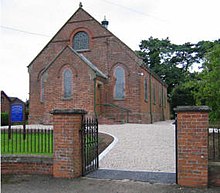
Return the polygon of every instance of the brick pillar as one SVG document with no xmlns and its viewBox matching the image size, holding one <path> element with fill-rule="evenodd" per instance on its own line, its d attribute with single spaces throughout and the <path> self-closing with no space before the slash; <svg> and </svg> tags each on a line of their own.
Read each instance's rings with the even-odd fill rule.
<svg viewBox="0 0 220 193">
<path fill-rule="evenodd" d="M 53 117 L 54 139 L 54 143 L 53 166 L 53 176 L 56 177 L 69 178 L 73 178 L 78 177 L 82 175 L 82 156 L 81 137 L 80 132 L 83 116 L 87 113 L 83 110 L 79 109 L 57 109 L 52 111 Z"/>
<path fill-rule="evenodd" d="M 182 186 L 195 187 L 206 187 L 208 184 L 208 124 L 208 116 L 209 108 L 206 106 L 180 106 L 175 109 L 177 113 L 177 176 L 178 184 Z"/>
</svg>

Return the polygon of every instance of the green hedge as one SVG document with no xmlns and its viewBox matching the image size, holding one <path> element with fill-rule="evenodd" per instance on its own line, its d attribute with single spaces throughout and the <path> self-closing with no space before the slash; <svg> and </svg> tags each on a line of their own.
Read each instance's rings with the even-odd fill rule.
<svg viewBox="0 0 220 193">
<path fill-rule="evenodd" d="M 8 123 L 9 119 L 9 114 L 4 112 L 2 112 L 1 115 L 1 126 L 4 126 L 9 124 L 9 121 Z"/>
</svg>

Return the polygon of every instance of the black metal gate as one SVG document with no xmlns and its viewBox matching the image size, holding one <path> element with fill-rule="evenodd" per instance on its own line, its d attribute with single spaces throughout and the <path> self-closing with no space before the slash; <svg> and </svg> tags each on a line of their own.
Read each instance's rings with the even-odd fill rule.
<svg viewBox="0 0 220 193">
<path fill-rule="evenodd" d="M 97 169 L 98 169 L 99 165 L 98 152 L 98 122 L 97 118 L 87 118 L 83 120 L 82 133 L 82 162 L 83 160 L 82 172 L 83 176 Z"/>
</svg>

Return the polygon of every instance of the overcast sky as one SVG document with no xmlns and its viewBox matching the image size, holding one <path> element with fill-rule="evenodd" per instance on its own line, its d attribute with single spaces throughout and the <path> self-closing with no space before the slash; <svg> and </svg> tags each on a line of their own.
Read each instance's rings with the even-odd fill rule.
<svg viewBox="0 0 220 193">
<path fill-rule="evenodd" d="M 190 42 L 195 43 L 201 40 L 215 40 L 220 38 L 220 9 L 220 0 L 127 0 L 122 0 L 118 1 L 112 0 L 80 0 L 83 4 L 83 8 L 99 21 L 102 21 L 105 15 L 109 23 L 109 30 L 113 33 L 132 49 L 137 50 L 141 40 L 148 39 L 151 35 L 155 38 L 164 38 L 169 37 L 172 43 L 182 44 L 186 42 Z M 1 58 L 0 63 L 1 71 L 0 82 L 0 89 L 5 91 L 8 96 L 14 96 L 18 97 L 24 101 L 29 98 L 28 94 L 29 90 L 29 79 L 27 67 L 33 59 L 43 48 L 53 36 L 78 8 L 80 1 L 70 0 L 1 0 L 1 31 L 0 54 Z"/>
</svg>

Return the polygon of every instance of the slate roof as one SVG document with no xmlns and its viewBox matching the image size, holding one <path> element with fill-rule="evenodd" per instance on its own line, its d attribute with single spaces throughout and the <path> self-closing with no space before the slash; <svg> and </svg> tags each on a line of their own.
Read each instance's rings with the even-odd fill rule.
<svg viewBox="0 0 220 193">
<path fill-rule="evenodd" d="M 10 97 L 3 91 L 1 91 L 1 95 L 5 95 L 6 99 L 7 98 L 9 102 L 15 102 L 16 101 L 22 103 L 26 103 L 20 99 L 16 97 Z"/>
</svg>

